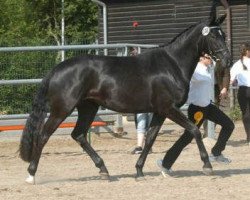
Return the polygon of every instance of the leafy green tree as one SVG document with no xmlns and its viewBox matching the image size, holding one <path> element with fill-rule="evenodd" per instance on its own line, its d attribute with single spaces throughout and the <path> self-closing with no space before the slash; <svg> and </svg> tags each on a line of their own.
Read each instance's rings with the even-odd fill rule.
<svg viewBox="0 0 250 200">
<path fill-rule="evenodd" d="M 22 33 L 20 29 L 23 24 L 24 21 L 22 20 L 24 15 L 21 10 L 23 8 L 22 3 L 21 1 L 17 2 L 9 0 L 0 0 L 0 42 L 1 46 L 5 46 L 9 44 L 14 42 L 17 38 L 19 38 Z"/>
<path fill-rule="evenodd" d="M 65 0 L 64 3 L 65 32 L 65 38 L 72 43 L 76 43 L 80 41 L 86 40 L 90 40 L 94 41 L 97 31 L 97 7 L 92 1 L 88 0 L 70 0 L 72 1 Z M 28 5 L 27 7 L 33 11 L 31 12 L 27 12 L 27 18 L 39 26 L 39 30 L 38 31 L 53 39 L 56 44 L 61 44 L 61 30 L 62 8 L 62 2 L 57 0 L 26 0 Z"/>
<path fill-rule="evenodd" d="M 61 45 L 61 29 L 62 7 L 61 1 L 57 0 L 0 0 L 0 47 L 11 46 L 29 46 L 52 45 Z M 4 53 L 0 52 L 0 79 L 20 79 L 41 78 L 59 61 L 58 56 L 58 52 L 54 51 L 50 52 L 24 52 Z M 97 31 L 97 6 L 89 0 L 64 0 L 65 34 L 66 44 L 80 44 L 84 41 L 94 42 Z M 33 97 L 38 85 L 4 86 L 0 85 L 0 113 L 26 113 L 30 107 Z M 71 57 L 72 51 L 66 54 Z"/>
</svg>

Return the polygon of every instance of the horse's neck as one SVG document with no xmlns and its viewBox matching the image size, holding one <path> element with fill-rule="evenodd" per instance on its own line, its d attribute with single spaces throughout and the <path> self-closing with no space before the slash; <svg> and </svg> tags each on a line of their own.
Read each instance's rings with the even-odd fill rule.
<svg viewBox="0 0 250 200">
<path fill-rule="evenodd" d="M 200 43 L 201 33 L 200 28 L 197 27 L 195 30 L 191 30 L 185 35 L 179 37 L 174 43 L 170 44 L 168 50 L 169 54 L 173 55 L 172 57 L 176 59 L 175 61 L 179 64 L 177 65 L 180 66 L 180 70 L 182 71 L 185 78 L 185 79 L 190 80 L 194 71 L 198 61 L 199 61 L 199 57 L 201 52 L 199 52 L 200 50 L 198 47 L 200 46 L 199 41 Z"/>
</svg>

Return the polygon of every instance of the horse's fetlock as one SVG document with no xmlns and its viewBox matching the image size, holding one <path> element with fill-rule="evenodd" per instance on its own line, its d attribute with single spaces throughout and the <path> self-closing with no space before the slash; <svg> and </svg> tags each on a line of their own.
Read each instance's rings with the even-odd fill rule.
<svg viewBox="0 0 250 200">
<path fill-rule="evenodd" d="M 30 167 L 29 165 L 27 172 L 28 171 L 30 175 L 35 176 L 36 170 L 37 172 L 37 167 L 34 163 L 30 163 Z"/>
<path fill-rule="evenodd" d="M 142 169 L 142 164 L 140 164 L 136 163 L 135 168 L 138 169 Z"/>
<path fill-rule="evenodd" d="M 104 162 L 103 159 L 99 158 L 97 158 L 97 161 L 95 165 L 96 167 L 100 168 L 104 166 Z"/>
<path fill-rule="evenodd" d="M 200 156 L 201 154 L 201 158 L 203 161 L 207 161 L 208 159 L 208 154 L 205 152 L 201 152 Z"/>
</svg>

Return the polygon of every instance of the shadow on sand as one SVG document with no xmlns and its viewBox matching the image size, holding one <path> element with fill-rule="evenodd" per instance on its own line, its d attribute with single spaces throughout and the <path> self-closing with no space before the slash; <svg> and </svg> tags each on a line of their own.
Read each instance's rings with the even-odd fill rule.
<svg viewBox="0 0 250 200">
<path fill-rule="evenodd" d="M 132 178 L 136 180 L 134 181 L 147 181 L 148 176 L 149 177 L 162 177 L 160 172 L 146 172 L 144 173 L 145 177 L 144 178 L 136 179 L 135 174 L 125 174 L 110 176 L 109 180 L 104 179 L 104 180 L 99 176 L 95 176 L 70 179 L 57 179 L 55 180 L 41 181 L 37 183 L 41 185 L 45 184 L 60 182 L 79 182 L 98 181 L 103 181 L 112 182 L 119 181 L 119 179 L 124 178 Z M 248 169 L 237 169 L 219 170 L 215 170 L 213 175 L 208 177 L 215 178 L 225 178 L 229 177 L 233 175 L 237 175 L 250 174 L 250 168 L 246 168 Z M 207 176 L 202 171 L 192 170 L 180 170 L 173 172 L 172 176 L 169 176 L 169 178 L 181 178 L 188 177 Z"/>
</svg>

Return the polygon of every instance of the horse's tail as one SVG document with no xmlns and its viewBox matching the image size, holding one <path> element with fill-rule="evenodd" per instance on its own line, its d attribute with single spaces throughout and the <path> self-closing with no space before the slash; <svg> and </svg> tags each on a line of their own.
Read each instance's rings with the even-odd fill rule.
<svg viewBox="0 0 250 200">
<path fill-rule="evenodd" d="M 37 144 L 37 140 L 39 139 L 39 134 L 42 130 L 44 125 L 45 120 L 47 111 L 47 101 L 46 95 L 48 90 L 49 84 L 49 79 L 50 81 L 49 75 L 47 78 L 43 79 L 40 89 L 39 89 L 37 94 L 34 99 L 32 107 L 32 110 L 26 122 L 25 128 L 24 129 L 22 133 L 19 149 L 19 153 L 22 160 L 29 162 L 31 161 L 31 159 L 33 148 L 36 148 Z"/>
</svg>

